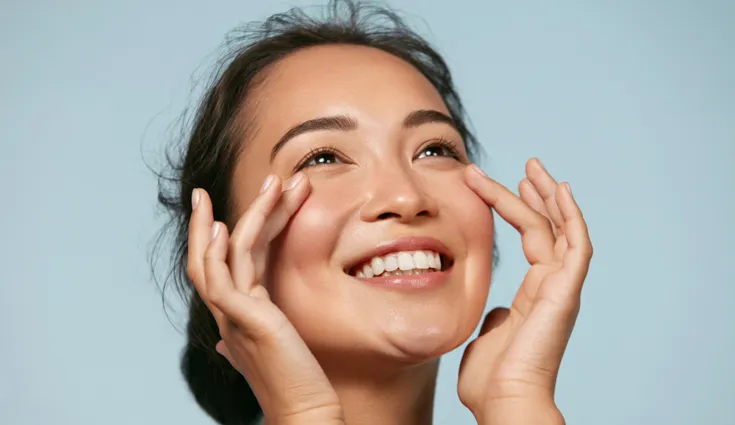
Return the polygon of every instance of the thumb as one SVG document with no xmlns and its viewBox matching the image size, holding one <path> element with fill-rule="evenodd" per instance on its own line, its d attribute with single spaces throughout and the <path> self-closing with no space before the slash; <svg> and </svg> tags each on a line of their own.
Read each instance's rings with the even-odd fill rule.
<svg viewBox="0 0 735 425">
<path fill-rule="evenodd" d="M 480 329 L 479 336 L 482 336 L 501 325 L 507 318 L 509 314 L 509 309 L 504 307 L 496 307 L 487 314 Z"/>
<path fill-rule="evenodd" d="M 481 337 L 501 325 L 507 318 L 509 314 L 509 309 L 504 307 L 496 307 L 487 314 L 480 329 L 478 337 L 467 346 L 464 352 L 460 363 L 459 372 L 461 375 L 465 367 L 468 362 L 472 352 L 477 348 L 476 344 Z"/>
<path fill-rule="evenodd" d="M 237 369 L 236 365 L 233 361 L 231 354 L 224 341 L 220 340 L 216 345 L 215 348 L 218 353 L 227 359 L 234 368 Z"/>
</svg>

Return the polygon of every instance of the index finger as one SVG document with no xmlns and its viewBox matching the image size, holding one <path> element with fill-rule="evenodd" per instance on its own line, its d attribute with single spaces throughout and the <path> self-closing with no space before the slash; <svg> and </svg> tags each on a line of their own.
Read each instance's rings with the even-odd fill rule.
<svg viewBox="0 0 735 425">
<path fill-rule="evenodd" d="M 490 178 L 476 166 L 472 163 L 465 172 L 467 184 L 484 202 L 493 208 L 498 214 L 521 234 L 523 241 L 524 251 L 530 263 L 533 264 L 539 261 L 551 261 L 554 257 L 553 249 L 555 240 L 549 220 L 526 204 L 521 198 L 499 183 Z"/>
<path fill-rule="evenodd" d="M 306 199 L 310 189 L 307 177 L 301 172 L 288 181 L 282 193 L 280 180 L 275 179 L 253 203 L 248 210 L 238 221 L 233 232 L 231 242 L 232 247 L 230 261 L 234 278 L 235 286 L 249 294 L 262 276 L 266 253 L 266 247 L 286 226 L 294 213 Z"/>
</svg>

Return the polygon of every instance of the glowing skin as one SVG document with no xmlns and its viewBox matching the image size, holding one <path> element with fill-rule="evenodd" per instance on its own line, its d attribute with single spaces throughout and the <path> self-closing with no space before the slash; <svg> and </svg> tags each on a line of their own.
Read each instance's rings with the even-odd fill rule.
<svg viewBox="0 0 735 425">
<path fill-rule="evenodd" d="M 268 68 L 240 118 L 248 125 L 244 154 L 238 159 L 232 182 L 232 235 L 212 221 L 211 203 L 205 193 L 195 192 L 189 236 L 189 263 L 187 271 L 216 318 L 222 339 L 216 348 L 248 379 L 270 425 L 293 423 L 430 425 L 439 357 L 467 339 L 479 321 L 487 297 L 492 261 L 493 220 L 490 208 L 519 232 L 529 269 L 510 308 L 496 308 L 487 315 L 478 338 L 467 346 L 460 367 L 457 395 L 481 425 L 565 423 L 553 400 L 558 370 L 579 310 L 581 290 L 593 252 L 585 221 L 567 183 L 558 184 L 537 159 L 529 161 L 517 196 L 468 162 L 464 147 L 438 94 L 419 72 L 393 56 L 371 48 L 339 45 L 301 50 Z M 274 172 L 278 177 L 258 196 L 261 180 Z M 428 272 L 430 257 L 435 270 L 426 274 L 400 274 L 416 266 Z M 373 276 L 368 264 L 396 272 L 387 276 Z"/>
<path fill-rule="evenodd" d="M 409 64 L 380 50 L 348 45 L 312 47 L 293 53 L 269 68 L 245 105 L 241 119 L 251 128 L 233 174 L 231 199 L 235 207 L 232 225 L 255 199 L 267 174 L 276 174 L 286 181 L 301 163 L 311 185 L 310 193 L 279 237 L 271 244 L 269 259 L 263 280 L 272 300 L 294 326 L 327 375 L 349 423 L 431 424 L 438 357 L 458 346 L 470 336 L 481 319 L 488 292 L 492 265 L 493 217 L 487 204 L 466 184 L 467 153 L 457 131 L 441 117 L 449 112 L 430 82 Z M 347 269 L 369 259 L 386 244 L 396 243 L 404 251 L 412 238 L 431 238 L 445 248 L 451 267 L 430 285 L 412 289 L 376 285 L 346 273 Z M 282 144 L 284 136 L 304 122 L 327 117 L 339 117 L 330 130 L 301 132 Z M 434 249 L 430 246 L 412 246 L 407 250 Z M 326 148 L 339 152 L 318 152 Z M 404 282 L 417 276 L 403 276 Z"/>
<path fill-rule="evenodd" d="M 447 123 L 426 123 L 410 128 L 403 127 L 404 118 L 416 110 L 433 110 L 449 114 L 434 86 L 409 64 L 382 51 L 358 46 L 324 46 L 296 52 L 273 66 L 249 110 L 258 126 L 237 166 L 232 194 L 238 206 L 247 206 L 257 193 L 261 181 L 271 172 L 287 179 L 304 156 L 326 146 L 339 150 L 340 154 L 325 153 L 318 159 L 335 163 L 303 168 L 312 184 L 311 194 L 273 248 L 266 285 L 273 301 L 284 311 L 318 358 L 330 357 L 330 353 L 351 354 L 361 358 L 416 363 L 432 359 L 455 348 L 469 337 L 481 318 L 490 283 L 493 233 L 491 210 L 464 184 L 462 174 L 468 160 L 460 135 Z M 431 236 L 447 246 L 454 262 L 445 283 L 425 290 L 398 291 L 363 283 L 345 273 L 343 269 L 381 244 L 409 236 Z M 313 131 L 296 136 L 282 146 L 270 164 L 272 148 L 290 128 L 305 121 L 332 116 L 348 116 L 356 121 L 357 129 L 346 131 Z M 452 158 L 444 147 L 431 146 L 429 153 L 442 156 L 421 155 L 428 143 L 441 139 L 456 145 L 460 159 Z"/>
</svg>

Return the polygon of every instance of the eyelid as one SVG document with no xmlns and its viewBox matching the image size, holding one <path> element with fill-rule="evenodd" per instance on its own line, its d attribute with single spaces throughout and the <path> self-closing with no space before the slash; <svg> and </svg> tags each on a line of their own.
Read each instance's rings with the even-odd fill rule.
<svg viewBox="0 0 735 425">
<path fill-rule="evenodd" d="M 335 147 L 330 145 L 326 145 L 315 148 L 311 148 L 308 153 L 301 158 L 297 163 L 293 170 L 293 174 L 307 167 L 307 163 L 317 156 L 326 153 L 331 154 L 338 158 L 338 160 L 348 164 L 349 162 L 346 157 L 340 150 Z"/>
<path fill-rule="evenodd" d="M 326 145 L 315 148 L 311 148 L 307 154 L 302 157 L 292 171 L 293 174 L 307 167 L 307 163 L 319 155 L 327 153 L 335 156 L 340 161 L 344 163 L 351 163 L 347 156 L 337 148 L 331 145 Z M 415 159 L 426 149 L 433 146 L 440 146 L 449 151 L 452 155 L 451 157 L 462 163 L 467 163 L 468 161 L 463 153 L 458 147 L 458 143 L 443 137 L 439 137 L 428 141 L 421 146 L 418 150 L 419 152 L 414 159 Z"/>
<path fill-rule="evenodd" d="M 451 140 L 446 139 L 443 137 L 439 137 L 439 138 L 431 140 L 422 145 L 418 150 L 419 153 L 415 156 L 418 157 L 425 150 L 430 147 L 435 146 L 440 146 L 446 149 L 451 153 L 453 158 L 460 162 L 464 163 L 468 162 L 464 155 L 458 147 L 458 143 Z"/>
</svg>

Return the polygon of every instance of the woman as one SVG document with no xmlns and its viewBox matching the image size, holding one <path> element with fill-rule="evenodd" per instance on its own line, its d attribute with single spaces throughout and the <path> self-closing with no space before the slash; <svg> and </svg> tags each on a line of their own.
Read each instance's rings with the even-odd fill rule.
<svg viewBox="0 0 735 425">
<path fill-rule="evenodd" d="M 187 343 L 181 369 L 199 405 L 220 424 L 254 424 L 262 414 L 267 424 L 430 424 L 439 357 L 467 341 L 483 316 L 495 255 L 492 209 L 519 231 L 530 268 L 511 307 L 494 310 L 485 317 L 479 337 L 467 347 L 460 370 L 458 395 L 480 424 L 559 424 L 565 422 L 554 402 L 554 381 L 579 308 L 580 293 L 592 253 L 585 222 L 567 184 L 558 184 L 536 159 L 529 162 L 517 196 L 482 173 L 473 161 L 479 150 L 443 59 L 389 10 L 337 0 L 323 20 L 311 19 L 298 10 L 273 16 L 262 25 L 246 29 L 242 42 L 223 63 L 197 112 L 174 180 L 163 179 L 159 199 L 172 212 L 178 244 L 174 274 L 181 290 L 191 298 Z"/>
</svg>

